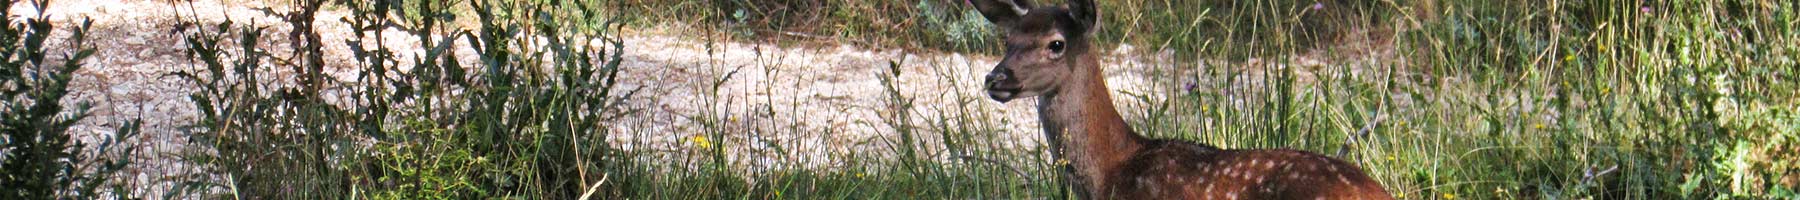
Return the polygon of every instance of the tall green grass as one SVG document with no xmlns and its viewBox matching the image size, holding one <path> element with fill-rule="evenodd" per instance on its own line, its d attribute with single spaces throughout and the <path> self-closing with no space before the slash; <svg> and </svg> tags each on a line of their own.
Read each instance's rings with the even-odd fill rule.
<svg viewBox="0 0 1800 200">
<path fill-rule="evenodd" d="M 1152 102 L 1138 127 L 1171 137 L 1188 138 L 1229 147 L 1286 147 L 1328 152 L 1365 124 L 1375 123 L 1371 136 L 1355 142 L 1348 158 L 1360 163 L 1397 194 L 1415 198 L 1559 198 L 1598 197 L 1604 199 L 1680 198 L 1793 198 L 1796 126 L 1795 67 L 1792 46 L 1796 40 L 1793 5 L 1769 2 L 1683 1 L 1647 4 L 1634 1 L 1543 2 L 1518 4 L 1471 1 L 1446 1 L 1443 8 L 1422 9 L 1397 3 L 1382 10 L 1443 10 L 1439 13 L 1364 14 L 1368 16 L 1393 16 L 1393 55 L 1324 52 L 1327 58 L 1353 61 L 1310 66 L 1285 62 L 1308 53 L 1302 44 L 1263 46 L 1226 45 L 1203 47 L 1195 52 L 1277 52 L 1215 55 L 1272 55 L 1268 63 L 1226 67 L 1214 65 L 1172 70 L 1196 80 L 1196 90 L 1166 89 L 1140 99 Z M 1151 77 L 1165 88 L 1182 88 L 1177 78 Z M 1308 26 L 1303 21 L 1277 23 L 1283 26 Z"/>
<path fill-rule="evenodd" d="M 286 21 L 279 30 L 225 22 L 188 32 L 189 55 L 199 64 L 194 71 L 177 74 L 202 86 L 192 97 L 202 116 L 190 140 L 197 148 L 183 159 L 204 166 L 200 174 L 185 180 L 167 197 L 336 199 L 343 198 L 414 199 L 517 198 L 534 199 L 566 199 L 589 195 L 613 196 L 631 194 L 616 187 L 598 187 L 608 180 L 631 180 L 643 173 L 629 157 L 605 143 L 609 133 L 598 123 L 630 112 L 618 106 L 633 94 L 617 87 L 622 42 L 610 34 L 617 26 L 596 14 L 589 2 L 456 1 L 424 1 L 401 4 L 352 1 L 294 1 L 271 14 Z M 327 75 L 323 49 L 326 45 L 345 45 L 355 54 L 356 80 L 341 82 Z M 352 14 L 344 19 L 354 30 L 321 30 L 312 24 L 320 9 L 341 8 Z M 418 43 L 396 47 L 379 44 L 397 39 L 380 34 L 385 29 L 408 33 Z M 267 31 L 282 31 L 289 41 L 272 47 L 261 44 Z M 356 36 L 346 42 L 325 41 L 318 35 L 325 31 L 344 31 Z M 473 49 L 478 63 L 462 63 L 456 49 Z M 472 18 L 469 29 L 454 23 L 456 18 Z M 474 13 L 452 13 L 457 7 Z"/>
</svg>

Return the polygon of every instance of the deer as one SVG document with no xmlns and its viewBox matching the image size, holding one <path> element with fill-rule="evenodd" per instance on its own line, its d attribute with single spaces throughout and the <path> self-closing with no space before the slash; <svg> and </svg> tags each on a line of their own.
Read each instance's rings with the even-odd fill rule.
<svg viewBox="0 0 1800 200">
<path fill-rule="evenodd" d="M 1033 6 L 1029 0 L 972 0 L 972 4 L 981 15 L 1001 30 L 1005 56 L 985 75 L 984 90 L 990 98 L 1003 104 L 1015 99 L 1036 97 L 1039 120 L 1067 189 L 1073 189 L 1073 196 L 1087 199 L 1393 199 L 1382 186 L 1353 164 L 1316 153 L 1289 149 L 1224 149 L 1204 144 L 1167 139 L 1151 139 L 1137 133 L 1126 123 L 1115 107 L 1097 56 L 1093 54 L 1092 35 L 1098 27 L 1096 7 L 1092 0 L 1071 0 L 1064 6 Z"/>
</svg>

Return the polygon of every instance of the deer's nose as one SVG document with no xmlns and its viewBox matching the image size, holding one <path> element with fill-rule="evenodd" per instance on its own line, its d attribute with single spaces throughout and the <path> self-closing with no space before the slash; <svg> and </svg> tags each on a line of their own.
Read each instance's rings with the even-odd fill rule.
<svg viewBox="0 0 1800 200">
<path fill-rule="evenodd" d="M 997 67 L 995 70 L 986 75 L 986 82 L 990 85 L 997 83 L 1001 81 L 1005 80 L 1011 76 L 1012 76 L 1012 71 L 1006 68 L 1002 67 Z"/>
</svg>

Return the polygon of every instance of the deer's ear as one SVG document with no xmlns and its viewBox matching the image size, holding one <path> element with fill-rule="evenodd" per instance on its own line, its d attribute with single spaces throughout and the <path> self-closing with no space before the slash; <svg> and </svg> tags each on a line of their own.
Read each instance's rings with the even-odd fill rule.
<svg viewBox="0 0 1800 200">
<path fill-rule="evenodd" d="M 1070 0 L 1068 3 L 1068 13 L 1071 19 L 1074 19 L 1081 30 L 1084 34 L 1093 32 L 1098 29 L 1098 16 L 1096 10 L 1097 6 L 1093 0 Z"/>
<path fill-rule="evenodd" d="M 1029 2 L 1025 0 L 970 0 L 979 12 L 989 21 L 1001 27 L 1011 27 L 1032 8 Z"/>
</svg>

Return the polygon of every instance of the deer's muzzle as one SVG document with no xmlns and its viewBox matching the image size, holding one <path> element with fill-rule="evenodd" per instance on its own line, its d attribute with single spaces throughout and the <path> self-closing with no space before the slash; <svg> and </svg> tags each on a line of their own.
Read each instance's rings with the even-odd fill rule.
<svg viewBox="0 0 1800 200">
<path fill-rule="evenodd" d="M 985 84 L 989 97 L 999 102 L 1004 103 L 1009 101 L 1016 97 L 1021 90 L 1021 86 L 1017 80 L 1013 78 L 1014 74 L 1009 70 L 1004 67 L 997 67 L 986 76 Z"/>
</svg>

